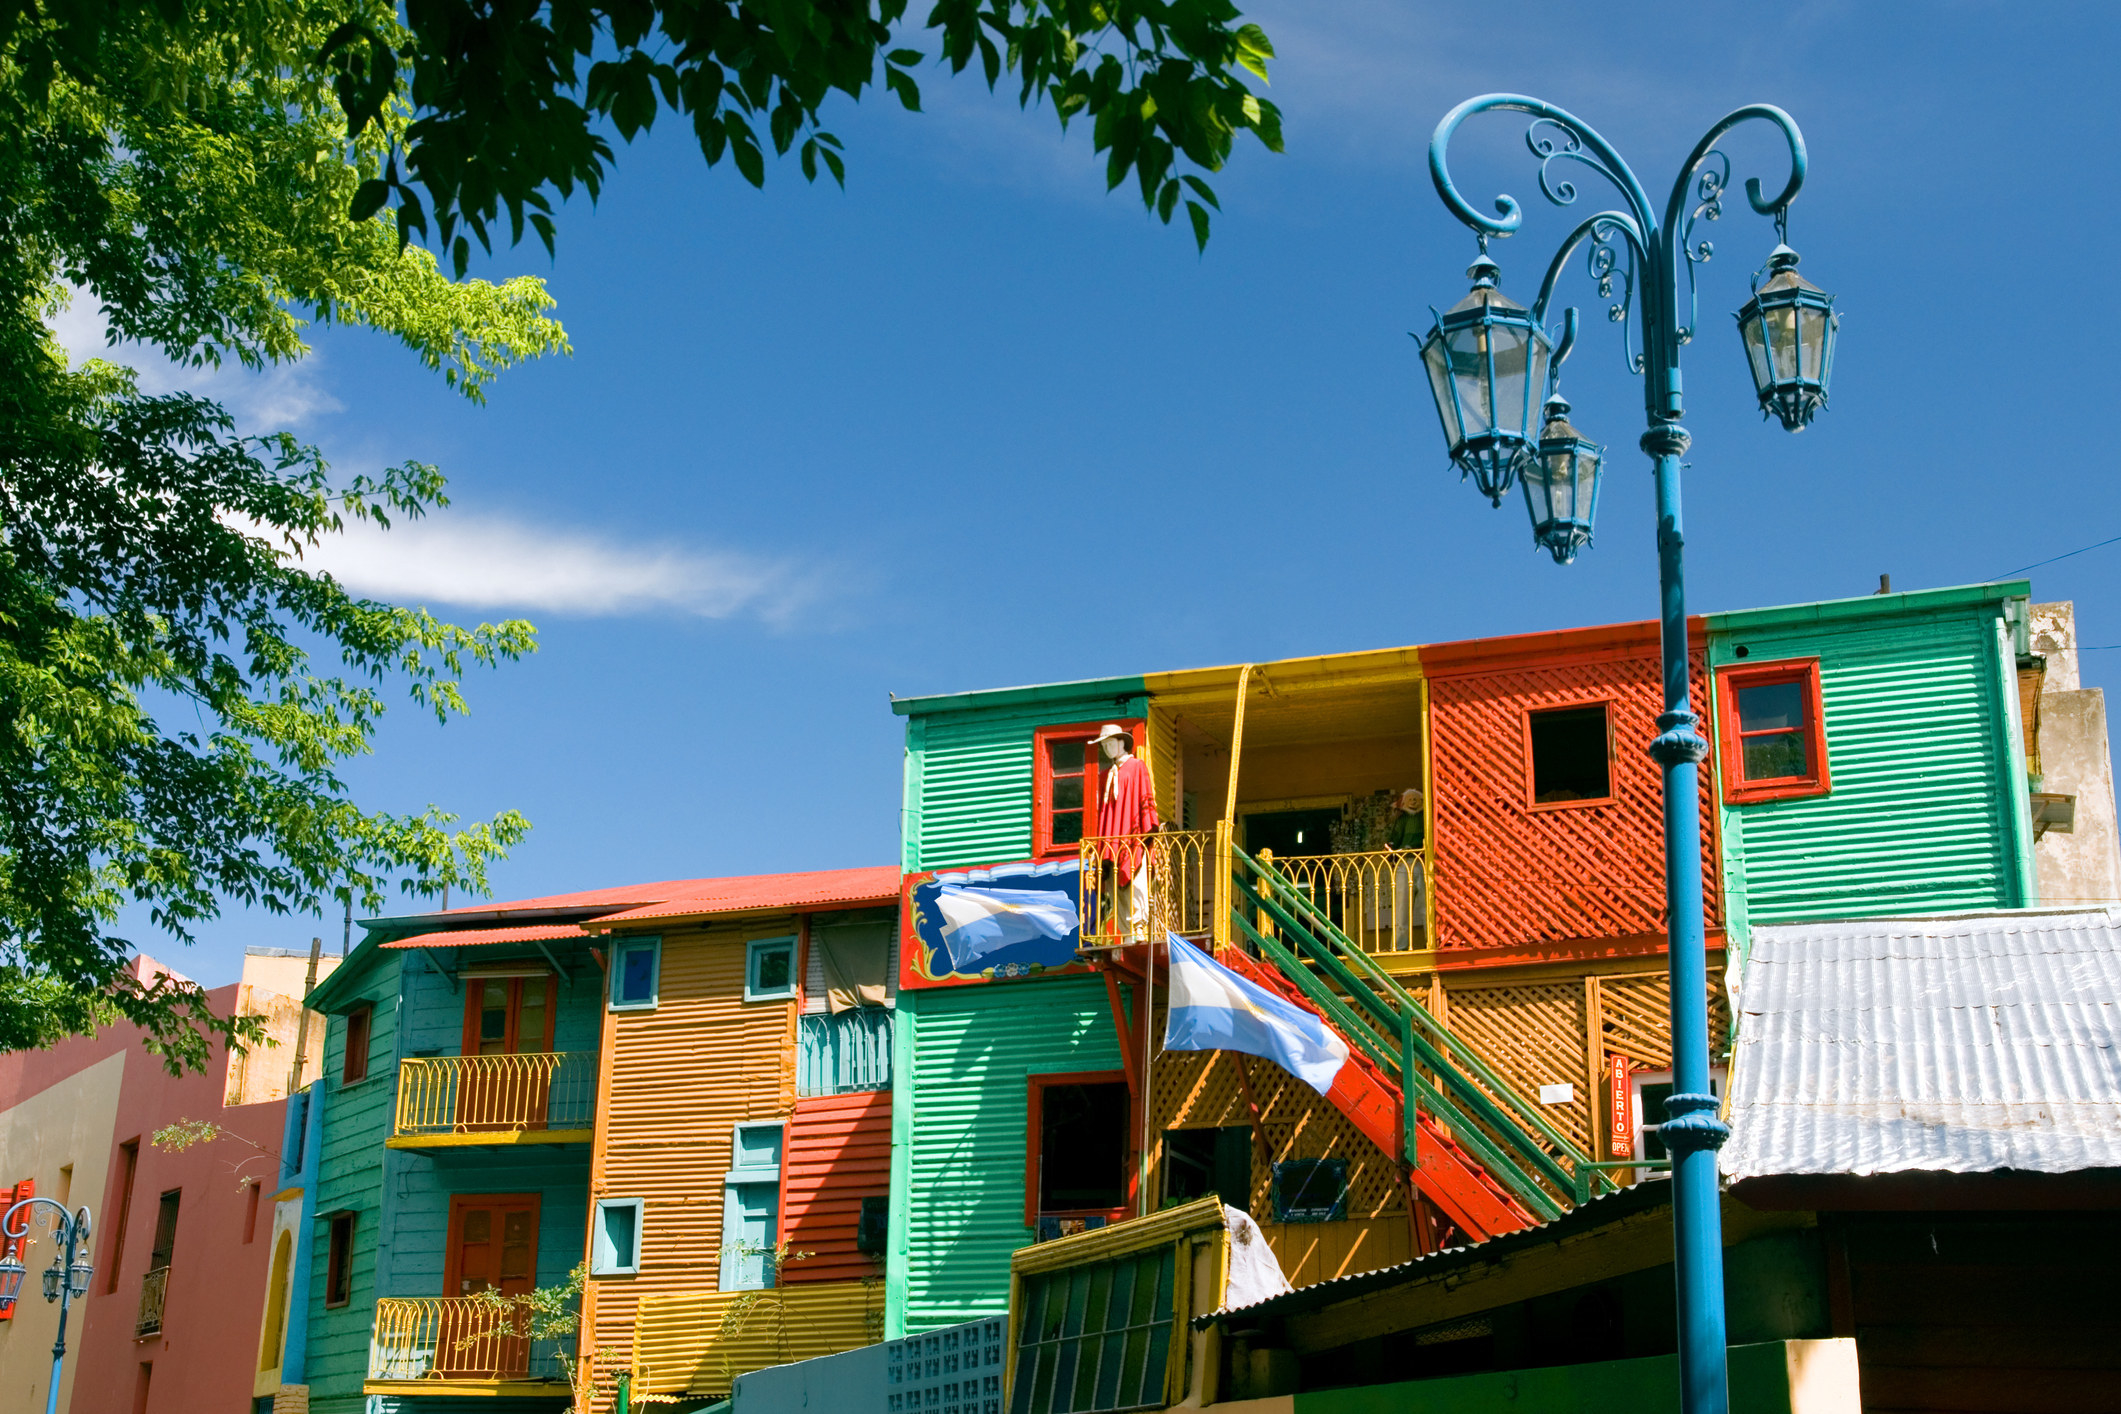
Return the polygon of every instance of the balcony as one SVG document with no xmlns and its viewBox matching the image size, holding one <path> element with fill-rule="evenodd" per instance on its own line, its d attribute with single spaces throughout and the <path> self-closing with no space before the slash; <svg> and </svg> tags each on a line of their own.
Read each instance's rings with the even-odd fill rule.
<svg viewBox="0 0 2121 1414">
<path fill-rule="evenodd" d="M 140 1305 L 136 1325 L 136 1339 L 159 1334 L 163 1325 L 169 1269 L 166 1265 L 149 1270 L 143 1277 Z"/>
<path fill-rule="evenodd" d="M 522 1312 L 501 1310 L 475 1297 L 378 1298 L 364 1395 L 475 1394 L 489 1396 L 557 1395 L 568 1392 L 560 1340 L 529 1338 L 524 1332 L 528 1317 Z"/>
<path fill-rule="evenodd" d="M 592 1052 L 412 1058 L 401 1061 L 393 1131 L 385 1144 L 396 1148 L 586 1144 L 593 1140 L 597 1055 Z"/>
<path fill-rule="evenodd" d="M 1230 870 L 1212 831 L 1172 831 L 1152 835 L 1090 838 L 1081 842 L 1081 934 L 1084 946 L 1106 946 L 1162 938 L 1167 930 L 1199 940 L 1229 941 Z M 1351 853 L 1278 857 L 1261 850 L 1258 862 L 1279 871 L 1369 955 L 1385 958 L 1415 953 L 1426 947 L 1426 886 L 1423 850 L 1379 849 Z M 1249 921 L 1271 937 L 1275 922 L 1264 914 Z M 1137 897 L 1145 903 L 1145 916 L 1136 919 Z M 1127 886 L 1118 881 L 1123 871 L 1131 878 Z"/>
</svg>

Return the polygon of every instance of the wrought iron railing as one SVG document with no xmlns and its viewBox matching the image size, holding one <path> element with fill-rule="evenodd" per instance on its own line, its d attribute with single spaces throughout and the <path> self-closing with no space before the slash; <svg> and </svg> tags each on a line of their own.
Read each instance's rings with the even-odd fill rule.
<svg viewBox="0 0 2121 1414">
<path fill-rule="evenodd" d="M 136 1336 L 146 1336 L 159 1333 L 162 1328 L 166 1302 L 169 1267 L 166 1265 L 149 1270 L 143 1277 L 140 1305 L 136 1325 Z"/>
<path fill-rule="evenodd" d="M 594 1127 L 596 1054 L 592 1052 L 413 1058 L 401 1060 L 394 1136 L 436 1136 L 538 1130 L 587 1130 Z"/>
<path fill-rule="evenodd" d="M 797 1047 L 797 1093 L 800 1098 L 887 1090 L 892 1089 L 893 1011 L 880 1007 L 860 1007 L 836 1013 L 803 1014 L 799 1019 Z"/>
<path fill-rule="evenodd" d="M 395 1298 L 377 1299 L 368 1370 L 370 1380 L 564 1381 L 566 1377 L 558 1338 L 532 1340 L 527 1334 L 528 1314 L 520 1310 L 505 1310 L 477 1297 Z"/>
<path fill-rule="evenodd" d="M 1082 841 L 1079 905 L 1082 943 L 1087 947 L 1162 938 L 1167 931 L 1200 938 L 1212 930 L 1218 894 L 1212 833 L 1196 831 L 1168 831 L 1156 834 L 1089 838 Z"/>
<path fill-rule="evenodd" d="M 1279 857 L 1260 851 L 1259 862 L 1270 865 L 1293 887 L 1299 890 L 1343 933 L 1371 955 L 1412 952 L 1426 945 L 1426 884 L 1422 851 L 1409 849 L 1388 849 L 1345 854 Z"/>
</svg>

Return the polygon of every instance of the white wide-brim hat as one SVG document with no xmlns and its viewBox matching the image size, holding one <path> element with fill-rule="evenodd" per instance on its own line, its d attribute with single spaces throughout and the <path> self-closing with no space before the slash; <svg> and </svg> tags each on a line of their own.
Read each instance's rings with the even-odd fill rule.
<svg viewBox="0 0 2121 1414">
<path fill-rule="evenodd" d="M 1127 739 L 1131 745 L 1132 735 L 1130 731 L 1118 724 L 1105 724 L 1091 743 L 1093 747 L 1102 744 L 1105 740 L 1115 737 L 1122 737 Z"/>
</svg>

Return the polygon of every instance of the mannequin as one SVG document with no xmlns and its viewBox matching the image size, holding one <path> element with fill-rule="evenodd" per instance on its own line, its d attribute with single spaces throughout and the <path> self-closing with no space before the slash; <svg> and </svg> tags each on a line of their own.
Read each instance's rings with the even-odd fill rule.
<svg viewBox="0 0 2121 1414">
<path fill-rule="evenodd" d="M 1099 837 L 1152 835 L 1161 828 L 1147 765 L 1133 754 L 1133 741 L 1127 732 L 1117 724 L 1106 724 L 1093 741 L 1103 760 L 1097 816 Z M 1129 892 L 1127 926 L 1136 939 L 1147 938 L 1149 885 L 1143 845 L 1136 843 L 1118 849 L 1108 857 L 1108 866 L 1114 870 L 1117 884 Z"/>
</svg>

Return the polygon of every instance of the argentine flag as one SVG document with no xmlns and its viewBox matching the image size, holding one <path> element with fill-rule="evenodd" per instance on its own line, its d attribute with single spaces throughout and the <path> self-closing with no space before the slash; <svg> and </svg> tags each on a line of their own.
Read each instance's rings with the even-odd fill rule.
<svg viewBox="0 0 2121 1414">
<path fill-rule="evenodd" d="M 1174 933 L 1169 935 L 1170 1002 L 1164 1045 L 1167 1050 L 1230 1050 L 1268 1059 L 1324 1095 L 1349 1057 L 1349 1045 L 1315 1015 L 1245 979 Z"/>
<path fill-rule="evenodd" d="M 1002 949 L 1039 938 L 1062 940 L 1079 929 L 1079 914 L 1072 895 L 1052 889 L 998 889 L 946 883 L 939 888 L 935 902 L 945 921 L 939 935 L 956 972 L 978 971 L 979 960 Z"/>
</svg>

